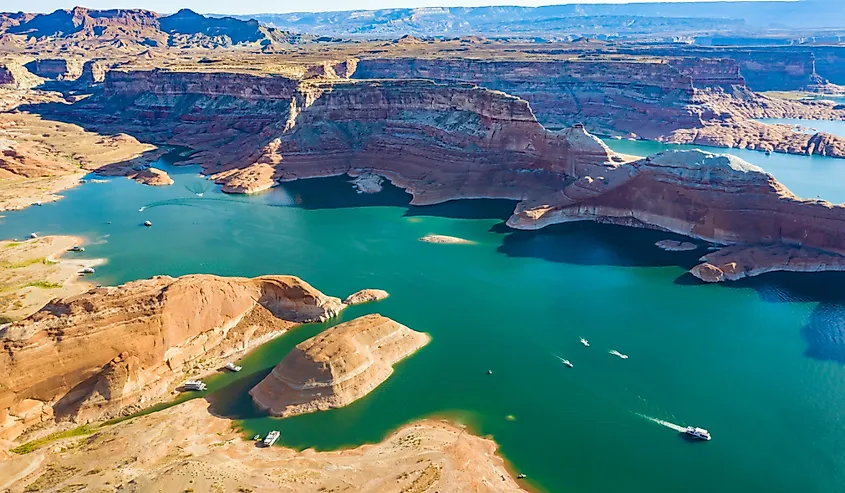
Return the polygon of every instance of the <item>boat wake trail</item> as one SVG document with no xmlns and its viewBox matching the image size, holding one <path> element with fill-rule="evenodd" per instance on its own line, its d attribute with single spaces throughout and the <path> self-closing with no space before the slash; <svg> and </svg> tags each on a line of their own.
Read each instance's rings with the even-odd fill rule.
<svg viewBox="0 0 845 493">
<path fill-rule="evenodd" d="M 561 362 L 564 363 L 562 362 L 569 361 L 567 360 L 558 354 L 554 353 L 549 353 Z"/>
<path fill-rule="evenodd" d="M 686 428 L 682 426 L 666 421 L 655 418 L 648 416 L 642 414 L 636 413 L 637 415 L 655 423 L 679 432 L 685 432 Z"/>
</svg>

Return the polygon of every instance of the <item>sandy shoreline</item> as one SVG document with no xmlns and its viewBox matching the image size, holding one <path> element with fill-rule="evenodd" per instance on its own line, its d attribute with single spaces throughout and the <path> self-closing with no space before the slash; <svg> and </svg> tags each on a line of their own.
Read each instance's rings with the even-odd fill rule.
<svg viewBox="0 0 845 493">
<path fill-rule="evenodd" d="M 131 174 L 135 165 L 148 163 L 158 158 L 165 151 L 152 145 L 142 143 L 130 136 L 122 134 L 104 135 L 89 131 L 77 125 L 46 119 L 34 114 L 24 113 L 1 113 L 0 118 L 0 210 L 19 210 L 40 202 L 44 203 L 62 199 L 60 192 L 76 187 L 85 175 L 92 172 L 107 176 Z"/>
<path fill-rule="evenodd" d="M 66 297 L 84 292 L 95 285 L 85 280 L 79 273 L 81 269 L 92 268 L 105 263 L 105 259 L 75 258 L 64 257 L 72 247 L 84 245 L 84 238 L 70 236 L 47 236 L 18 242 L 6 240 L 0 242 L 0 305 L 1 323 L 25 318 L 41 308 L 54 298 Z"/>
<path fill-rule="evenodd" d="M 467 491 L 490 492 L 510 492 L 525 491 L 509 472 L 493 441 L 473 435 L 465 429 L 444 421 L 429 419 L 402 426 L 379 443 L 343 450 L 320 452 L 309 449 L 300 452 L 284 447 L 261 448 L 249 440 L 244 440 L 229 420 L 208 413 L 208 401 L 196 399 L 171 408 L 93 431 L 82 436 L 64 439 L 25 455 L 14 455 L 0 462 L 0 475 L 11 492 L 20 492 L 34 484 L 46 489 L 59 489 L 72 484 L 88 491 L 128 484 L 137 492 L 172 491 L 245 491 L 319 492 L 340 488 L 373 493 L 386 491 L 455 493 Z M 32 468 L 32 463 L 51 464 L 51 469 Z"/>
</svg>

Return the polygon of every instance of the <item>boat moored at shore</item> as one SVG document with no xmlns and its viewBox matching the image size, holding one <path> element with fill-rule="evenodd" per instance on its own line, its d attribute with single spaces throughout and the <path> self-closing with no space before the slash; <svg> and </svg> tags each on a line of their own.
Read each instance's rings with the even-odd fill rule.
<svg viewBox="0 0 845 493">
<path fill-rule="evenodd" d="M 199 380 L 187 380 L 184 385 L 184 389 L 187 391 L 203 391 L 207 390 L 207 384 Z"/>
<path fill-rule="evenodd" d="M 268 447 L 272 446 L 280 437 L 280 432 L 276 430 L 272 430 L 274 431 L 269 432 L 263 441 L 263 446 Z"/>
</svg>

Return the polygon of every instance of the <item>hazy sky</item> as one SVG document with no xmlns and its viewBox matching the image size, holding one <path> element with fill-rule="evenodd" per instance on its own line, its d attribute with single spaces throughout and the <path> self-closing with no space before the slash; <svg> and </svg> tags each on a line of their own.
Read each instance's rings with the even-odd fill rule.
<svg viewBox="0 0 845 493">
<path fill-rule="evenodd" d="M 50 12 L 62 8 L 72 8 L 75 4 L 97 9 L 120 8 L 143 8 L 165 13 L 173 12 L 181 8 L 188 8 L 203 13 L 248 13 L 349 10 L 406 7 L 449 6 L 518 5 L 530 6 L 573 3 L 628 3 L 648 1 L 659 2 L 668 0 L 580 0 L 576 1 L 532 0 L 321 0 L 313 2 L 304 2 L 299 0 L 110 0 L 0 0 L 0 11 Z M 710 0 L 686 0 L 692 2 L 701 2 Z"/>
</svg>

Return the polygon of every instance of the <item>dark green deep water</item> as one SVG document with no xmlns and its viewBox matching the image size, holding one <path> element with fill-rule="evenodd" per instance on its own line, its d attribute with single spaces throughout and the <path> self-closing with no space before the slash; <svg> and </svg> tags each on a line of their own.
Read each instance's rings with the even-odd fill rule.
<svg viewBox="0 0 845 493">
<path fill-rule="evenodd" d="M 732 285 L 699 285 L 685 272 L 703 252 L 663 253 L 652 244 L 668 234 L 589 224 L 559 226 L 536 232 L 514 232 L 501 225 L 514 205 L 506 201 L 466 201 L 430 207 L 407 207 L 407 194 L 392 187 L 375 196 L 357 195 L 343 178 L 297 182 L 254 197 L 226 196 L 197 173 L 197 167 L 174 167 L 159 161 L 177 182 L 171 187 L 146 187 L 120 177 L 67 191 L 65 200 L 8 214 L 0 222 L 0 238 L 23 237 L 30 233 L 83 235 L 89 240 L 84 256 L 108 258 L 108 264 L 98 268 L 97 281 L 110 284 L 161 274 L 209 273 L 250 276 L 277 273 L 297 274 L 326 293 L 342 297 L 361 288 L 386 288 L 392 296 L 380 303 L 351 308 L 331 324 L 302 326 L 243 358 L 244 371 L 211 379 L 212 411 L 239 419 L 247 436 L 279 428 L 284 445 L 328 449 L 377 441 L 404 423 L 426 416 L 448 416 L 496 439 L 504 455 L 540 489 L 576 493 L 622 490 L 629 492 L 837 492 L 845 490 L 845 274 L 771 275 Z M 255 413 L 246 394 L 293 346 L 332 324 L 370 312 L 378 312 L 433 336 L 432 343 L 398 366 L 394 375 L 368 397 L 342 409 L 278 421 Z M 845 172 L 845 161 L 753 154 L 756 163 L 769 169 L 795 191 L 845 202 L 840 174 Z M 644 416 L 677 424 L 707 427 L 715 437 L 708 443 L 693 442 Z M 434 245 L 417 241 L 429 232 L 476 240 L 476 245 Z M 607 353 L 612 348 L 631 356 L 625 361 Z M 633 154 L 635 142 L 613 141 Z M 563 367 L 557 356 L 572 360 L 574 369 Z M 579 344 L 579 336 L 591 340 L 589 349 Z"/>
</svg>

